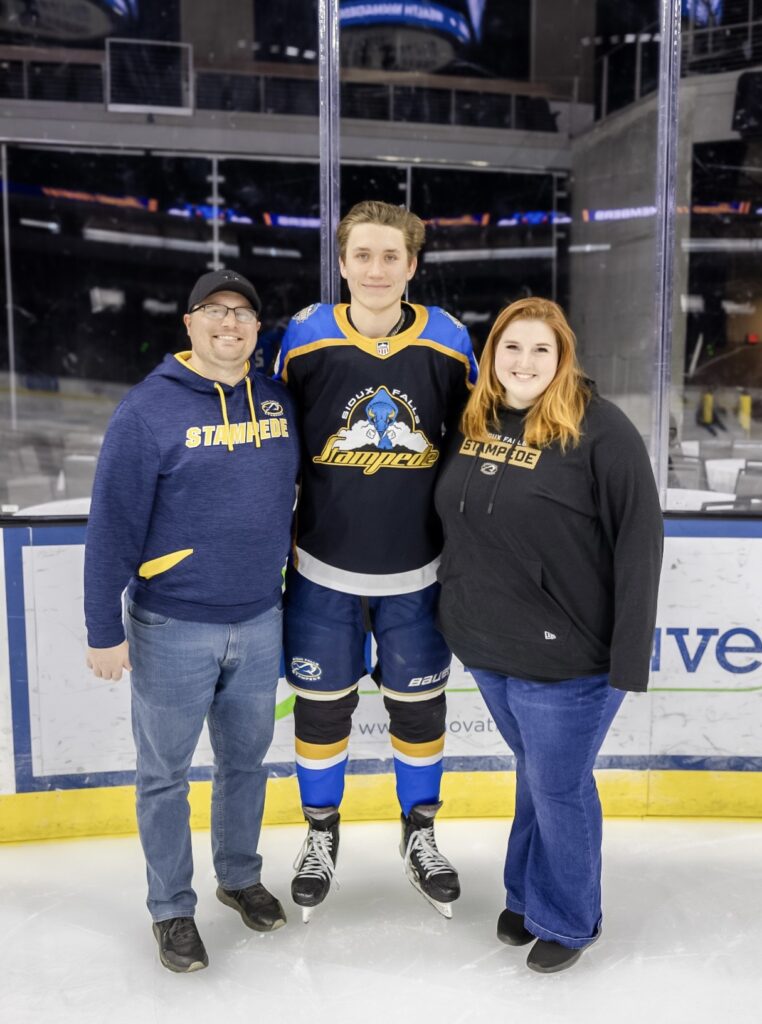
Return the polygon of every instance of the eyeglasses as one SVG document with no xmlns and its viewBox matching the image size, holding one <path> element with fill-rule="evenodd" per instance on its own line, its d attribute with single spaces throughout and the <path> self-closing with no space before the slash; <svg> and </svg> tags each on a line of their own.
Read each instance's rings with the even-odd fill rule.
<svg viewBox="0 0 762 1024">
<path fill-rule="evenodd" d="M 191 314 L 201 310 L 207 318 L 216 321 L 223 321 L 229 311 L 233 313 L 237 321 L 244 323 L 254 323 L 257 319 L 257 313 L 253 308 L 248 306 L 234 307 L 229 307 L 223 304 L 201 304 L 190 311 Z"/>
</svg>

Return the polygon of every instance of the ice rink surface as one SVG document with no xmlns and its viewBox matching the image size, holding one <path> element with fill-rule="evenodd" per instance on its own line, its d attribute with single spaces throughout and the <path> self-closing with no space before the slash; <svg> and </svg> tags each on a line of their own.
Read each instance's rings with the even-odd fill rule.
<svg viewBox="0 0 762 1024">
<path fill-rule="evenodd" d="M 450 922 L 439 916 L 412 888 L 403 873 L 396 824 L 388 823 L 344 824 L 339 864 L 339 888 L 306 926 L 289 896 L 291 866 L 305 832 L 301 826 L 271 827 L 263 831 L 264 883 L 283 900 L 289 925 L 268 936 L 246 930 L 237 914 L 216 901 L 207 833 L 195 834 L 197 922 L 209 954 L 209 970 L 175 976 L 160 966 L 144 900 L 144 867 L 137 838 L 102 838 L 0 846 L 0 1021 L 4 1024 L 303 1024 L 355 1024 L 508 1022 L 512 1024 L 704 1024 L 760 1024 L 762 1020 L 762 821 L 612 820 L 605 822 L 603 936 L 569 972 L 548 976 L 534 974 L 524 966 L 527 950 L 502 946 L 495 938 L 495 921 L 503 906 L 502 859 L 509 822 L 493 820 L 443 821 L 437 826 L 440 847 L 459 868 L 463 890 Z"/>
</svg>

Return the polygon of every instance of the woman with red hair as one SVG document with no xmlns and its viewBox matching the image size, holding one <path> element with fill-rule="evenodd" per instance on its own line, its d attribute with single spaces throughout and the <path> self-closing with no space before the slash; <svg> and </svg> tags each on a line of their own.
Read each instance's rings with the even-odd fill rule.
<svg viewBox="0 0 762 1024">
<path fill-rule="evenodd" d="M 444 526 L 439 624 L 449 646 L 472 673 L 501 734 L 516 756 L 516 806 L 505 865 L 506 907 L 498 919 L 498 937 L 509 945 L 533 944 L 526 963 L 531 969 L 548 974 L 570 967 L 601 932 L 601 809 L 593 773 L 595 759 L 626 692 L 647 688 L 663 541 L 662 516 L 648 455 L 636 428 L 616 406 L 600 397 L 577 363 L 575 335 L 557 303 L 530 297 L 509 305 L 497 317 L 480 360 L 480 373 L 437 485 L 436 505 Z"/>
</svg>

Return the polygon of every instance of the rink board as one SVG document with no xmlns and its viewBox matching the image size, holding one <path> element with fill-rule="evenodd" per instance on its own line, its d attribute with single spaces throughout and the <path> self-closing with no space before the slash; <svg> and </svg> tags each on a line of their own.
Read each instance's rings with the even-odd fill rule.
<svg viewBox="0 0 762 1024">
<path fill-rule="evenodd" d="M 682 815 L 762 816 L 762 520 L 669 520 L 665 523 L 667 536 L 649 694 L 628 696 L 600 754 L 597 776 L 605 813 L 613 815 Z M 0 563 L 5 585 L 0 590 L 0 840 L 134 831 L 133 748 L 130 730 L 129 684 L 96 681 L 84 666 L 85 632 L 82 605 L 84 525 L 42 525 L 5 527 L 0 533 Z M 443 812 L 453 816 L 496 816 L 512 813 L 513 761 L 484 706 L 471 676 L 455 663 L 448 688 L 448 715 Z M 352 732 L 345 818 L 385 819 L 397 815 L 386 715 L 375 685 L 365 676 Z M 293 698 L 283 680 L 279 687 L 274 740 L 267 758 L 271 776 L 266 813 L 267 822 L 301 821 L 293 764 Z M 205 732 L 196 751 L 193 770 L 193 822 L 208 826 L 211 749 Z"/>
</svg>

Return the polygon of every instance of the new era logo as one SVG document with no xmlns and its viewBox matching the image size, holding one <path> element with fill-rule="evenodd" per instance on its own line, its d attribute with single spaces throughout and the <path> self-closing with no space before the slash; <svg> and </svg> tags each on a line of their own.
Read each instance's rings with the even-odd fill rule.
<svg viewBox="0 0 762 1024">
<path fill-rule="evenodd" d="M 557 638 L 555 634 L 546 630 L 544 632 L 544 638 L 547 640 L 554 640 Z"/>
</svg>

